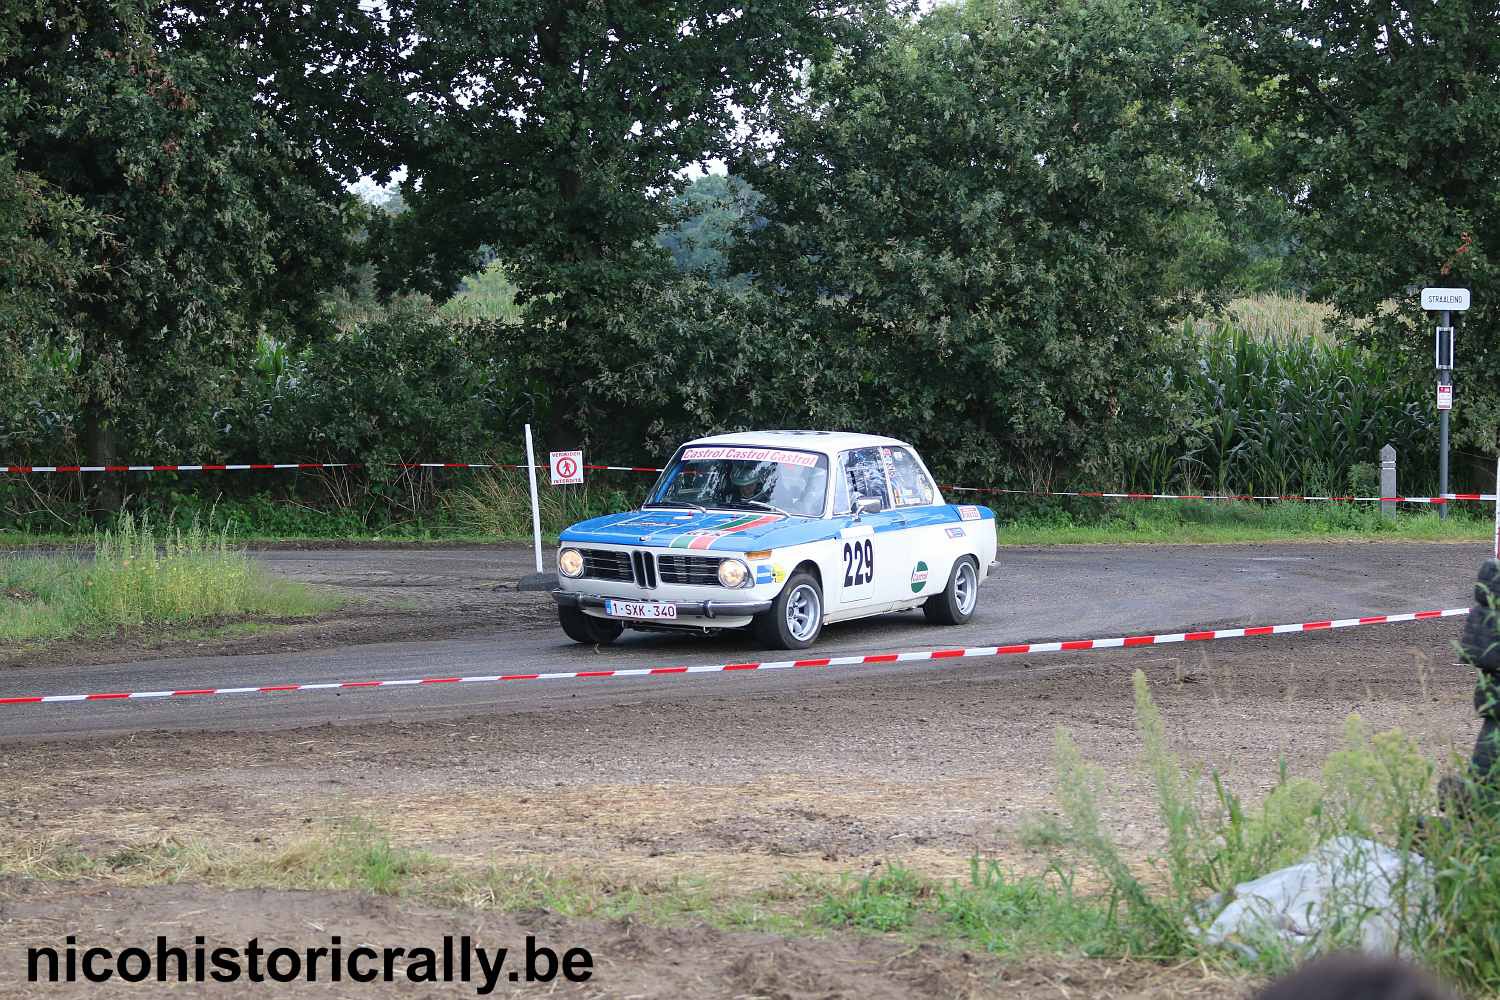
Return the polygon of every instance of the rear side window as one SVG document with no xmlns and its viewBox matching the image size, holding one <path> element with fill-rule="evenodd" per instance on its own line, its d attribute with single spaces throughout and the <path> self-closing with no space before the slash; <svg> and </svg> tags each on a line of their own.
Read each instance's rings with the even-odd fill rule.
<svg viewBox="0 0 1500 1000">
<path fill-rule="evenodd" d="M 891 486 L 896 507 L 928 506 L 936 502 L 936 491 L 931 481 L 915 457 L 908 449 L 899 447 L 881 447 L 882 456 L 888 463 Z"/>
</svg>

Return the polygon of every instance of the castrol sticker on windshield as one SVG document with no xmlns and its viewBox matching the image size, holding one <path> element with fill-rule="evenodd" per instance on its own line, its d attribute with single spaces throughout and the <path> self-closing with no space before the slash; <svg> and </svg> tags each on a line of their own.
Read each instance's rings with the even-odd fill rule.
<svg viewBox="0 0 1500 1000">
<path fill-rule="evenodd" d="M 724 460 L 749 461 L 765 461 L 795 466 L 809 467 L 816 466 L 818 456 L 806 452 L 761 448 L 733 447 L 691 447 L 683 453 L 683 461 Z"/>
</svg>

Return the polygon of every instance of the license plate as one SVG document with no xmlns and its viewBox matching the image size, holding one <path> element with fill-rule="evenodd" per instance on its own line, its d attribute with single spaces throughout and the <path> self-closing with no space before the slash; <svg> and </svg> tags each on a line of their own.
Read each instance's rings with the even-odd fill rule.
<svg viewBox="0 0 1500 1000">
<path fill-rule="evenodd" d="M 606 599 L 604 603 L 605 614 L 611 617 L 650 620 L 674 620 L 678 617 L 676 604 L 652 602 L 635 602 Z"/>
</svg>

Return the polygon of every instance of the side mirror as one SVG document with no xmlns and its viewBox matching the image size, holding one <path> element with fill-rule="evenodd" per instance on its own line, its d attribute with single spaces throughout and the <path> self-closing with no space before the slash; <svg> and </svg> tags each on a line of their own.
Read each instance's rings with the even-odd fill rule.
<svg viewBox="0 0 1500 1000">
<path fill-rule="evenodd" d="M 881 500 L 874 497 L 860 497 L 853 502 L 853 516 L 857 519 L 861 518 L 864 514 L 876 512 L 880 511 L 883 507 Z"/>
</svg>

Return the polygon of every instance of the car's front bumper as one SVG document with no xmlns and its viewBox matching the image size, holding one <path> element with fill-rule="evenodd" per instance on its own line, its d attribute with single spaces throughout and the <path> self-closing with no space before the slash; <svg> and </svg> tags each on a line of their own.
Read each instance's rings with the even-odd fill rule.
<svg viewBox="0 0 1500 1000">
<path fill-rule="evenodd" d="M 774 600 L 727 601 L 723 600 L 707 600 L 697 601 L 669 600 L 659 601 L 649 597 L 629 598 L 555 590 L 551 593 L 560 607 L 592 611 L 602 610 L 606 599 L 620 600 L 641 600 L 651 603 L 669 604 L 675 606 L 679 617 L 675 620 L 653 620 L 640 622 L 654 626 L 678 624 L 697 625 L 709 622 L 728 627 L 744 624 L 749 618 L 769 610 L 773 606 Z M 636 619 L 610 618 L 628 625 L 635 623 Z"/>
</svg>

